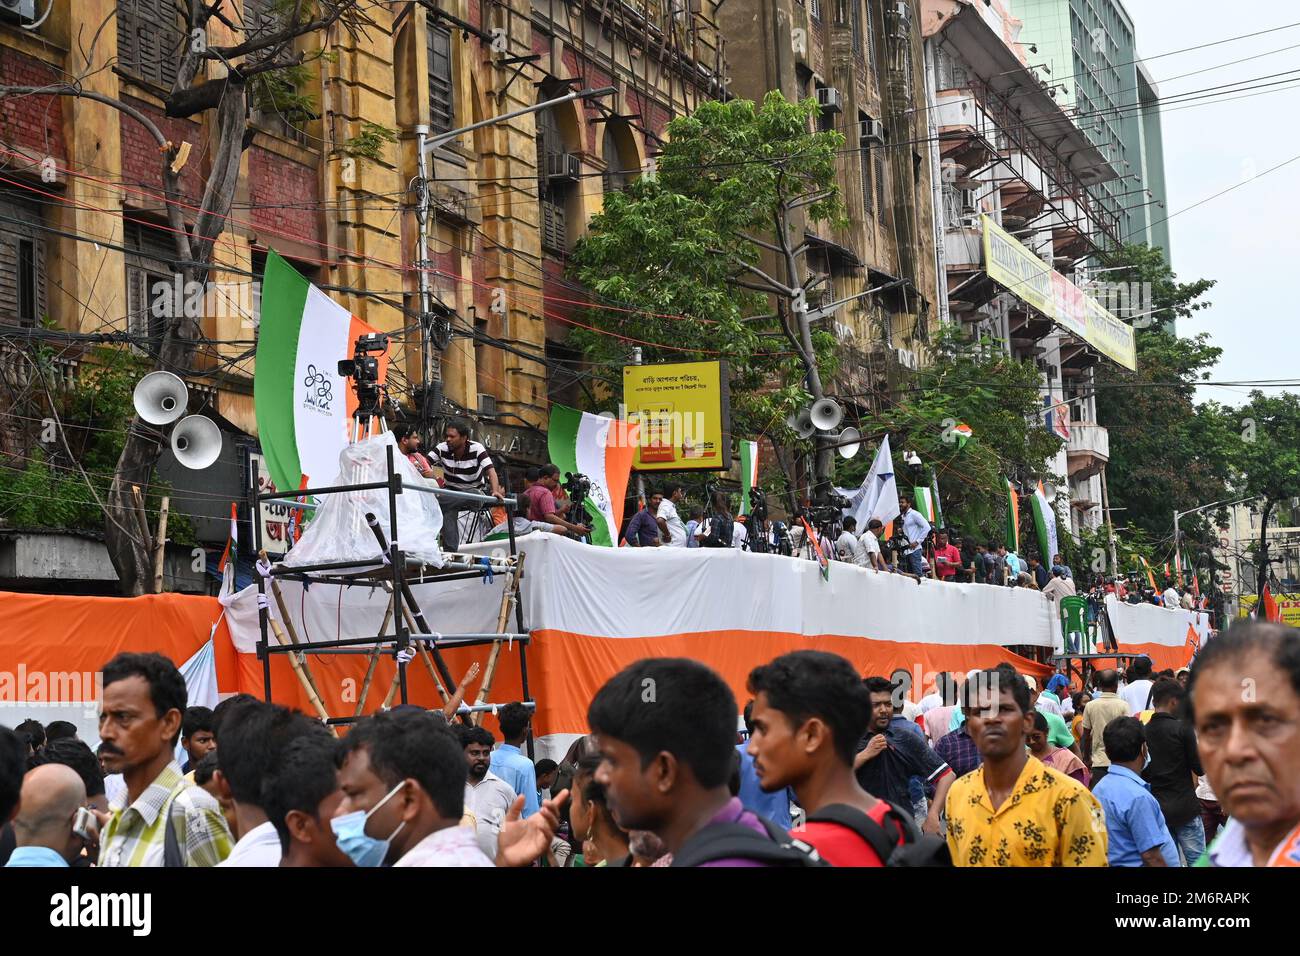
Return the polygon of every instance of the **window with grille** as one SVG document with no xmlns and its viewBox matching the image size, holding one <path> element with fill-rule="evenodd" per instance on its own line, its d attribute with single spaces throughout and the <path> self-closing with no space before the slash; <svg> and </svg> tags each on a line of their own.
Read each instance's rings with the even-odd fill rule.
<svg viewBox="0 0 1300 956">
<path fill-rule="evenodd" d="M 864 221 L 874 217 L 874 199 L 872 191 L 871 174 L 871 150 L 864 142 L 859 150 L 860 162 L 859 169 Z M 858 112 L 859 128 L 869 119 L 866 113 Z"/>
<path fill-rule="evenodd" d="M 40 227 L 43 220 L 41 207 L 26 198 L 0 189 L 0 323 L 35 326 L 46 313 L 46 238 Z"/>
<path fill-rule="evenodd" d="M 453 68 L 450 30 L 430 22 L 427 27 L 428 41 L 428 70 L 430 105 L 430 126 L 434 134 L 445 133 L 455 128 Z"/>
<path fill-rule="evenodd" d="M 618 148 L 618 132 L 615 127 L 616 123 L 622 121 L 608 120 L 605 125 L 602 149 L 602 157 L 606 165 L 603 175 L 603 187 L 605 192 L 620 191 L 627 185 L 631 174 L 625 171 L 627 167 Z"/>
<path fill-rule="evenodd" d="M 118 61 L 122 69 L 135 76 L 170 90 L 176 80 L 183 37 L 176 9 L 169 0 L 117 0 Z"/>
<path fill-rule="evenodd" d="M 821 5 L 820 0 L 809 0 L 809 9 L 813 20 L 817 21 L 821 21 Z"/>
<path fill-rule="evenodd" d="M 181 296 L 177 297 L 176 249 L 170 233 L 146 223 L 135 221 L 124 221 L 124 244 L 129 251 L 124 256 L 127 297 L 126 331 L 136 337 L 132 347 L 147 354 L 155 354 L 160 346 L 170 317 L 176 308 L 183 307 L 185 289 L 180 289 Z"/>
<path fill-rule="evenodd" d="M 850 7 L 851 35 L 851 44 L 852 52 L 856 54 L 862 54 L 863 33 L 862 28 L 862 0 L 848 0 Z"/>
</svg>

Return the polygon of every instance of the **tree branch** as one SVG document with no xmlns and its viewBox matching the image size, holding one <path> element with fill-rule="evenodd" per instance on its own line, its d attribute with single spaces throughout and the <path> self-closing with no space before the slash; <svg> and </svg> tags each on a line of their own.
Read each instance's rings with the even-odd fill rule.
<svg viewBox="0 0 1300 956">
<path fill-rule="evenodd" d="M 357 0 L 336 0 L 327 13 L 305 23 L 292 24 L 266 36 L 253 38 L 232 46 L 209 47 L 203 55 L 206 59 L 216 60 L 229 59 L 246 56 L 290 42 L 301 36 L 328 28 L 341 19 L 351 10 L 355 11 Z"/>
<path fill-rule="evenodd" d="M 756 266 L 738 259 L 722 250 L 712 248 L 707 250 L 712 254 L 719 255 L 733 260 L 741 269 L 757 276 L 769 285 L 766 291 L 788 297 L 794 294 L 793 290 L 783 285 Z"/>
<path fill-rule="evenodd" d="M 779 254 L 782 250 L 776 245 L 749 235 L 743 232 L 737 234 L 743 239 L 769 251 Z"/>
<path fill-rule="evenodd" d="M 138 122 L 145 127 L 160 148 L 166 146 L 169 141 L 156 124 L 140 111 L 116 99 L 100 93 L 69 84 L 38 87 L 0 86 L 0 95 L 11 94 L 40 94 L 60 96 L 80 97 L 99 102 L 114 108 Z"/>
</svg>

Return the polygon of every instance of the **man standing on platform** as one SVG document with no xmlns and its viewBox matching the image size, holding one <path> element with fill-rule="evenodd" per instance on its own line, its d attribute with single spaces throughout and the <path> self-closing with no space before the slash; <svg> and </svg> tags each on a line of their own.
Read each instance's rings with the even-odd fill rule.
<svg viewBox="0 0 1300 956">
<path fill-rule="evenodd" d="M 501 500 L 505 498 L 493 461 L 484 445 L 469 438 L 469 426 L 463 420 L 453 419 L 446 425 L 443 442 L 435 446 L 435 455 L 444 472 L 445 485 L 448 490 L 478 494 L 488 493 Z M 443 537 L 446 548 L 454 552 L 460 545 L 458 519 L 461 512 L 478 510 L 478 505 L 452 499 L 439 499 L 444 518 Z"/>
</svg>

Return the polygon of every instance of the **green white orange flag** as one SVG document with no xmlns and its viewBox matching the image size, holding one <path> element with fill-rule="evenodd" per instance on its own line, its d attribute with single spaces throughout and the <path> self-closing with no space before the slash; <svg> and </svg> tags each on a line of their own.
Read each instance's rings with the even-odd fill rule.
<svg viewBox="0 0 1300 956">
<path fill-rule="evenodd" d="M 1031 502 L 1035 527 L 1039 543 L 1042 562 L 1049 567 L 1053 558 L 1059 551 L 1056 517 L 1055 512 L 1045 493 L 1041 479 L 1037 485 Z"/>
<path fill-rule="evenodd" d="M 750 490 L 758 486 L 758 442 L 743 440 L 738 442 L 740 459 L 741 495 L 738 514 L 747 515 L 750 511 Z"/>
<path fill-rule="evenodd" d="M 1014 553 L 1019 554 L 1020 532 L 1019 509 L 1019 495 L 1010 480 L 1004 479 L 1007 496 L 1007 503 L 1006 544 L 1008 549 Z"/>
<path fill-rule="evenodd" d="M 959 423 L 952 429 L 952 433 L 956 439 L 959 451 L 961 450 L 969 439 L 973 436 L 973 431 L 969 425 L 965 423 Z"/>
<path fill-rule="evenodd" d="M 930 488 L 916 485 L 913 489 L 913 500 L 917 511 L 933 526 L 935 522 L 934 514 L 935 512 L 933 495 Z"/>
<path fill-rule="evenodd" d="M 307 280 L 274 252 L 269 252 L 263 277 L 254 381 L 255 410 L 262 451 L 277 489 L 301 488 L 305 476 L 316 486 L 328 485 L 337 476 L 339 456 L 348 443 L 357 399 L 348 379 L 338 374 L 338 362 L 352 357 L 357 336 L 378 331 L 355 316 Z M 384 382 L 389 358 L 379 356 L 380 383 Z"/>
<path fill-rule="evenodd" d="M 1154 591 L 1159 592 L 1160 590 L 1157 584 L 1152 570 L 1146 558 L 1139 555 L 1139 559 L 1144 567 L 1146 571 L 1149 582 Z"/>
<path fill-rule="evenodd" d="M 581 474 L 590 479 L 591 489 L 583 505 L 591 520 L 593 544 L 611 547 L 617 546 L 629 476 L 636 447 L 638 425 L 584 412 L 556 404 L 552 406 L 548 436 L 548 450 L 551 461 L 562 473 Z"/>
</svg>

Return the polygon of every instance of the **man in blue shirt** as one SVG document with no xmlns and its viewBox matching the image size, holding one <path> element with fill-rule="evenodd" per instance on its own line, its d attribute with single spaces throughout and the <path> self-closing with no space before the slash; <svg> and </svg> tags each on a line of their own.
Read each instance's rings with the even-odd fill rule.
<svg viewBox="0 0 1300 956">
<path fill-rule="evenodd" d="M 86 801 L 85 786 L 79 774 L 70 767 L 60 764 L 47 764 L 35 768 L 26 774 L 22 786 L 19 811 L 13 822 L 17 846 L 5 867 L 69 867 L 68 860 L 81 852 L 83 840 L 71 830 L 78 810 Z"/>
<path fill-rule="evenodd" d="M 1149 785 L 1139 774 L 1147 760 L 1147 751 L 1142 724 L 1133 717 L 1117 717 L 1108 723 L 1103 732 L 1103 743 L 1110 765 L 1108 773 L 1094 788 L 1093 793 L 1104 809 L 1106 828 L 1109 835 L 1108 860 L 1110 866 L 1139 867 L 1180 867 L 1178 851 L 1166 824 L 1160 806 Z"/>
<path fill-rule="evenodd" d="M 504 740 L 503 744 L 492 753 L 489 768 L 491 772 L 503 780 L 518 794 L 523 795 L 525 800 L 521 817 L 526 818 L 539 810 L 538 791 L 534 764 L 522 752 L 521 747 L 528 734 L 531 717 L 529 709 L 520 703 L 510 703 L 499 711 L 499 724 Z"/>
<path fill-rule="evenodd" d="M 902 569 L 909 573 L 919 576 L 923 573 L 921 547 L 931 530 L 931 525 L 922 515 L 911 507 L 912 502 L 907 496 L 901 496 L 899 500 L 902 528 L 908 543 L 902 554 Z"/>
<path fill-rule="evenodd" d="M 754 767 L 754 758 L 747 753 L 748 739 L 736 745 L 739 756 L 739 767 L 740 787 L 737 796 L 746 809 L 775 823 L 788 831 L 793 825 L 790 806 L 795 799 L 793 790 L 788 787 L 769 793 L 762 789 Z M 746 704 L 743 713 L 747 736 L 753 732 L 752 714 L 754 705 L 752 700 Z"/>
</svg>

